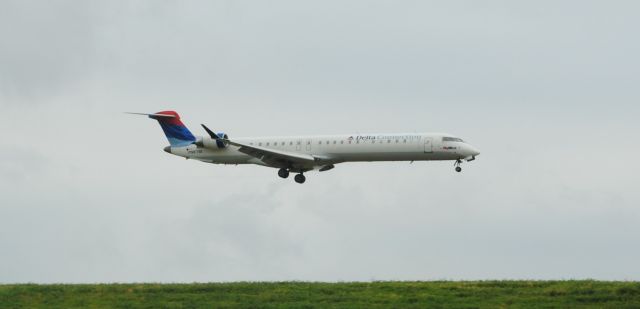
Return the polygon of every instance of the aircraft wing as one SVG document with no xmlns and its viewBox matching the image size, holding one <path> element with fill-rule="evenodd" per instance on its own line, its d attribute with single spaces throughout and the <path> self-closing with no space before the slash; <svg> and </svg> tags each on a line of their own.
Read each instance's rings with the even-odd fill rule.
<svg viewBox="0 0 640 309">
<path fill-rule="evenodd" d="M 298 153 L 266 148 L 240 143 L 227 139 L 223 141 L 233 146 L 237 146 L 239 151 L 256 158 L 270 165 L 287 167 L 288 166 L 313 166 L 317 160 L 313 156 L 306 154 Z"/>
<path fill-rule="evenodd" d="M 307 154 L 284 151 L 239 143 L 228 139 L 220 137 L 203 124 L 200 124 L 210 136 L 212 139 L 221 141 L 228 144 L 238 147 L 238 151 L 258 159 L 269 165 L 276 167 L 290 167 L 307 168 L 312 169 L 314 164 L 322 158 L 316 158 Z"/>
</svg>

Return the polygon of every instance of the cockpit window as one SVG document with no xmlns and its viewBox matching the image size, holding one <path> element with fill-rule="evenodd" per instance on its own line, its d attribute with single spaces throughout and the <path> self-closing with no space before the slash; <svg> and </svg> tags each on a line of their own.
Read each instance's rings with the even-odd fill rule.
<svg viewBox="0 0 640 309">
<path fill-rule="evenodd" d="M 463 140 L 459 138 L 451 137 L 443 137 L 442 141 L 445 142 L 449 141 L 450 142 L 463 142 Z"/>
</svg>

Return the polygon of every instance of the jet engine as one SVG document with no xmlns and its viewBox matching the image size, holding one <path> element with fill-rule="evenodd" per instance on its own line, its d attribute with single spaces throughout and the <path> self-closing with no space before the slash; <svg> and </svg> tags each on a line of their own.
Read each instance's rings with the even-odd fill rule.
<svg viewBox="0 0 640 309">
<path fill-rule="evenodd" d="M 226 147 L 228 145 L 222 140 L 227 139 L 228 139 L 228 135 L 225 133 L 215 133 L 217 134 L 215 135 L 219 137 L 219 139 L 215 139 L 208 137 L 198 137 L 195 143 L 198 147 L 201 147 L 211 149 L 221 149 Z"/>
<path fill-rule="evenodd" d="M 227 134 L 223 132 L 221 133 L 216 133 L 216 134 L 220 139 L 216 140 L 216 144 L 218 148 L 224 148 L 227 146 L 225 142 L 223 140 L 227 140 L 229 138 Z M 220 140 L 221 138 L 222 140 Z"/>
</svg>

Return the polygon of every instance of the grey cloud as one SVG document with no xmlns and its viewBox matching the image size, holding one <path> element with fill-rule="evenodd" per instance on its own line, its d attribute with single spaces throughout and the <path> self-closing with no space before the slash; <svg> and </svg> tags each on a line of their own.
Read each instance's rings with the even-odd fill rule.
<svg viewBox="0 0 640 309">
<path fill-rule="evenodd" d="M 58 1 L 43 3 L 7 1 L 0 4 L 0 162 L 0 282 L 311 280 L 553 278 L 637 279 L 639 212 L 637 145 L 638 79 L 636 2 L 474 2 L 372 1 L 305 3 L 294 1 L 266 2 L 98 2 Z M 235 136 L 369 132 L 374 131 L 444 131 L 459 135 L 480 148 L 482 155 L 459 175 L 446 162 L 345 164 L 327 173 L 311 173 L 304 187 L 277 178 L 274 170 L 253 166 L 214 166 L 178 159 L 161 151 L 167 142 L 155 122 L 120 113 L 124 111 L 152 112 L 175 108 L 196 135 L 200 122 Z"/>
<path fill-rule="evenodd" d="M 18 99 L 36 102 L 44 96 L 53 96 L 65 91 L 68 85 L 91 76 L 95 54 L 93 15 L 90 4 L 71 1 L 56 1 L 44 3 L 15 1 L 5 1 L 0 16 L 0 68 L 0 95 L 5 104 Z"/>
</svg>

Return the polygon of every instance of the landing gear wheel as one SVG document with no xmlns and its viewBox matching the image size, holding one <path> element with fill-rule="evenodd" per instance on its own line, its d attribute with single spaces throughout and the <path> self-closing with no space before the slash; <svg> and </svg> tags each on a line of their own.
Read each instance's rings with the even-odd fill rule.
<svg viewBox="0 0 640 309">
<path fill-rule="evenodd" d="M 303 174 L 297 174 L 294 178 L 294 179 L 297 183 L 301 184 L 305 182 L 306 178 Z"/>
<path fill-rule="evenodd" d="M 289 175 L 289 171 L 287 169 L 281 168 L 278 172 L 278 176 L 282 178 L 287 178 Z"/>
<path fill-rule="evenodd" d="M 460 166 L 462 162 L 463 161 L 459 159 L 454 162 L 455 170 L 457 172 L 461 172 L 462 170 L 462 168 Z"/>
</svg>

